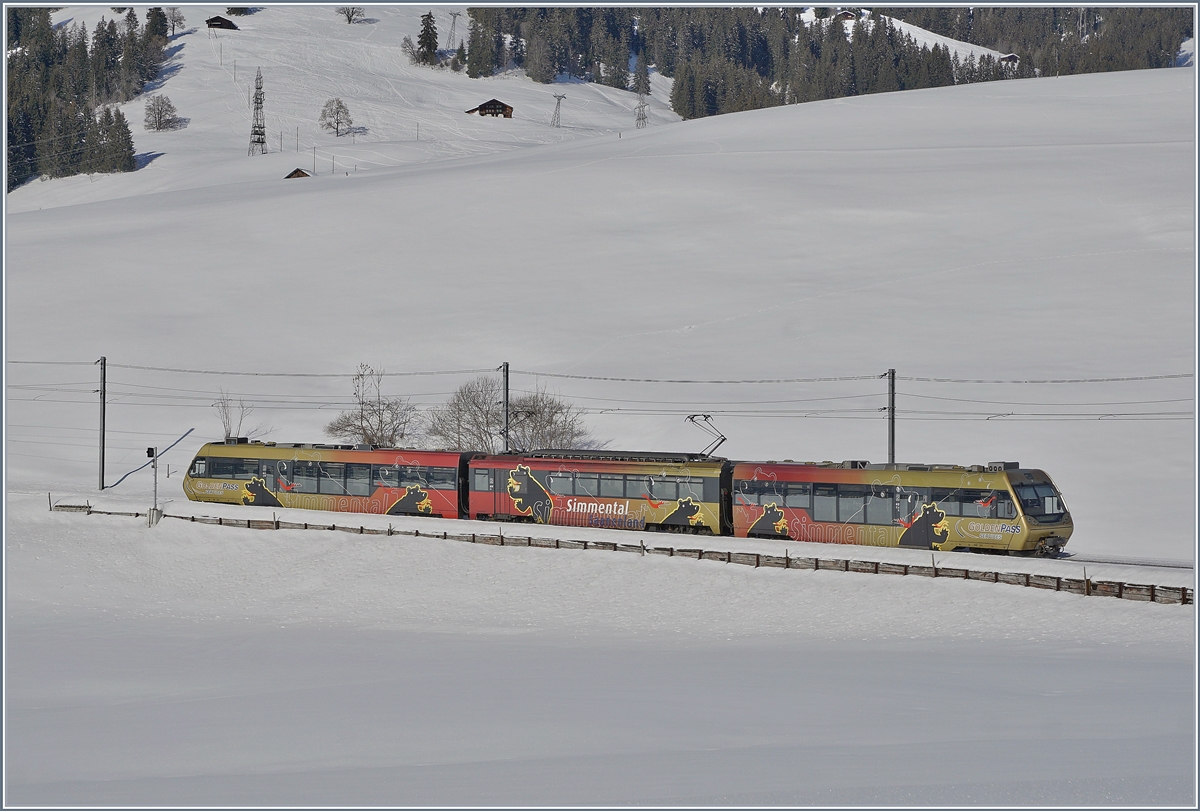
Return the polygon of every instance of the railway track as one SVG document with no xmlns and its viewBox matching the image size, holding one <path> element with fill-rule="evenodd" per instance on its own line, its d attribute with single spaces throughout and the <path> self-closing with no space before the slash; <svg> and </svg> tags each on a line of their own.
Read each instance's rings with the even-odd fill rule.
<svg viewBox="0 0 1200 811">
<path fill-rule="evenodd" d="M 1065 560 L 1080 563 L 1088 563 L 1143 567 L 1150 568 L 1166 568 L 1191 570 L 1195 568 L 1192 562 L 1179 560 L 1093 555 L 1078 555 L 1070 553 L 1064 553 L 1052 559 L 1057 560 Z"/>
</svg>

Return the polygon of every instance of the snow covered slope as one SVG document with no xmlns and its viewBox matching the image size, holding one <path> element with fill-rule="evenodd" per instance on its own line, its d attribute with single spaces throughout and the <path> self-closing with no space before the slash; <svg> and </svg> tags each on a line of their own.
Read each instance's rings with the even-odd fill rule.
<svg viewBox="0 0 1200 811">
<path fill-rule="evenodd" d="M 417 24 L 412 9 L 374 8 L 375 24 L 347 26 L 326 9 L 269 7 L 215 40 L 203 29 L 176 37 L 174 61 L 161 88 L 191 122 L 179 131 L 135 135 L 145 168 L 129 175 L 35 182 L 8 194 L 8 359 L 110 363 L 226 372 L 349 374 L 360 360 L 395 373 L 494 368 L 505 359 L 520 371 L 600 377 L 729 381 L 874 376 L 896 367 L 900 382 L 897 452 L 900 461 L 976 463 L 1005 458 L 1050 471 L 1078 520 L 1073 549 L 1105 553 L 1190 558 L 1193 538 L 1192 382 L 1189 378 L 1060 384 L 933 383 L 911 378 L 1009 381 L 1149 377 L 1190 373 L 1193 367 L 1193 70 L 1180 69 L 1007 82 L 845 99 L 672 124 L 663 107 L 646 130 L 621 129 L 632 117 L 633 95 L 589 85 L 541 86 L 516 76 L 483 81 L 404 65 L 395 42 Z M 711 412 L 730 440 L 721 451 L 735 458 L 882 459 L 887 448 L 882 379 L 784 384 L 640 384 L 521 375 L 513 380 L 526 390 L 539 381 L 591 410 L 590 424 L 615 447 L 697 451 L 707 440 L 682 420 L 688 413 Z M 114 478 L 141 463 L 150 432 L 162 446 L 191 427 L 198 432 L 176 451 L 176 465 L 220 429 L 209 406 L 220 387 L 257 402 L 279 441 L 314 441 L 349 387 L 345 378 L 253 378 L 112 368 L 120 396 L 108 415 L 112 441 L 108 463 Z M 94 395 L 10 388 L 13 384 L 94 390 L 94 369 L 9 365 L 10 486 L 87 488 L 94 480 Z M 247 66 L 264 65 L 269 132 L 284 132 L 284 152 L 248 157 Z M 368 131 L 351 143 L 317 131 L 315 120 L 322 99 L 340 93 Z M 470 375 L 394 379 L 391 390 L 432 405 Z M 461 111 L 494 95 L 517 106 L 513 120 L 470 117 Z M 568 129 L 550 128 L 552 92 L 561 90 Z M 312 142 L 317 141 L 317 178 L 282 180 L 297 165 L 312 169 Z M 296 125 L 302 128 L 299 154 L 287 146 Z M 1116 499 L 1106 471 L 1121 471 Z"/>
</svg>

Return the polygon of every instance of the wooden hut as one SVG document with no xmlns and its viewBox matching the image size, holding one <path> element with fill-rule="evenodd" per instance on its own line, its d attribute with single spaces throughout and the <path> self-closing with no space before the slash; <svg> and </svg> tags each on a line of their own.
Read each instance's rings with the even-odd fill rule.
<svg viewBox="0 0 1200 811">
<path fill-rule="evenodd" d="M 477 114 L 481 116 L 488 115 L 495 117 L 502 116 L 506 118 L 512 118 L 513 112 L 513 107 L 502 102 L 496 99 L 492 99 L 470 110 L 466 111 L 467 114 Z"/>
<path fill-rule="evenodd" d="M 299 168 L 297 168 L 284 177 L 286 179 L 308 177 L 312 176 L 307 172 Z"/>
<path fill-rule="evenodd" d="M 1019 62 L 1019 56 L 1013 52 L 999 57 L 997 61 L 1002 64 L 1011 65 L 1017 65 Z"/>
<path fill-rule="evenodd" d="M 238 30 L 238 27 L 231 21 L 226 18 L 219 16 L 214 16 L 205 21 L 208 28 L 215 28 L 231 30 Z"/>
</svg>

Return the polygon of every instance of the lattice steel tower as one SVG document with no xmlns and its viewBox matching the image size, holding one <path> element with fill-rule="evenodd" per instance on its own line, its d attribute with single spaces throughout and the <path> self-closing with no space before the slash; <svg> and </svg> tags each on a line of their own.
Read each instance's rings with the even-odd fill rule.
<svg viewBox="0 0 1200 811">
<path fill-rule="evenodd" d="M 248 156 L 258 153 L 267 154 L 267 149 L 263 108 L 264 97 L 262 76 L 260 67 L 257 72 L 255 83 L 255 92 L 253 98 L 253 117 Z"/>
<path fill-rule="evenodd" d="M 638 103 L 636 109 L 636 128 L 640 129 L 647 127 L 647 103 L 643 95 L 638 93 Z"/>
<path fill-rule="evenodd" d="M 457 11 L 448 12 L 452 18 L 451 26 L 448 33 L 445 47 L 447 50 L 453 48 L 454 46 L 453 40 L 455 36 L 457 19 L 462 13 Z"/>
<path fill-rule="evenodd" d="M 554 96 L 557 100 L 555 108 L 550 125 L 553 127 L 560 127 L 560 115 L 561 101 L 566 98 L 566 94 L 554 94 Z"/>
</svg>

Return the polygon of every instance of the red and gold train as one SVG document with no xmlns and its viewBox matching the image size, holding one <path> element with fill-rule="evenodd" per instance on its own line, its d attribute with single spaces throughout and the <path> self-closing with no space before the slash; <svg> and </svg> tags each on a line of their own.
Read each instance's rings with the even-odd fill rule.
<svg viewBox="0 0 1200 811">
<path fill-rule="evenodd" d="M 1045 472 L 1005 462 L 968 466 L 911 464 L 748 462 L 694 454 L 548 450 L 500 455 L 339 445 L 265 443 L 241 439 L 203 445 L 184 478 L 184 491 L 191 500 L 364 513 L 540 523 L 567 526 L 692 533 L 864 545 L 1049 555 L 1059 553 L 1073 531 L 1073 522 L 1059 492 Z"/>
</svg>

